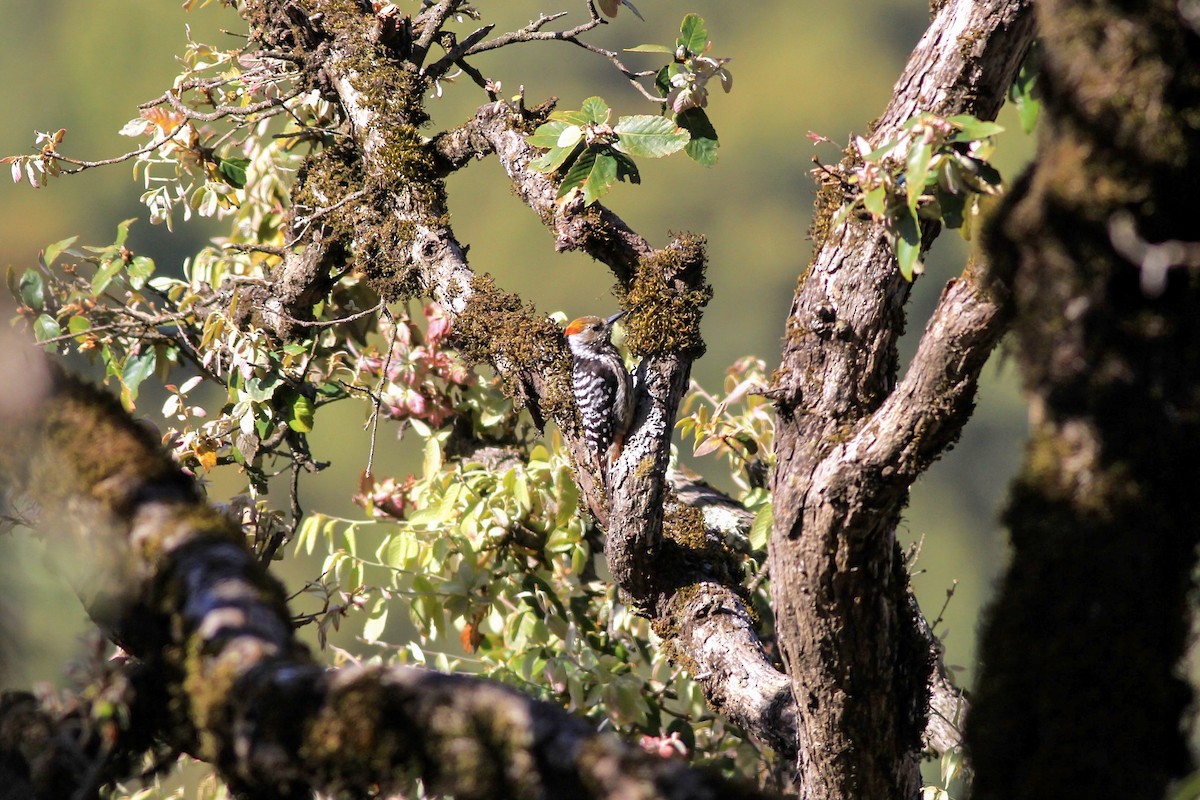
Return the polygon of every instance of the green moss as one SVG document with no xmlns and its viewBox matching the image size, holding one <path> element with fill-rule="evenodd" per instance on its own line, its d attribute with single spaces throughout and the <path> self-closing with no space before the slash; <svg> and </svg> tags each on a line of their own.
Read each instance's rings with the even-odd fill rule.
<svg viewBox="0 0 1200 800">
<path fill-rule="evenodd" d="M 534 416 L 550 417 L 564 428 L 571 428 L 575 409 L 570 378 L 570 358 L 561 332 L 551 319 L 536 313 L 532 305 L 525 305 L 518 295 L 500 290 L 490 276 L 484 275 L 472 279 L 470 300 L 455 322 L 454 330 L 456 343 L 469 360 L 496 365 L 507 395 L 527 404 L 532 399 L 527 387 L 513 384 L 514 377 L 521 374 L 541 376 L 541 400 Z"/>
<path fill-rule="evenodd" d="M 661 354 L 676 354 L 693 359 L 701 357 L 706 348 L 700 332 L 702 310 L 712 297 L 712 287 L 704 280 L 707 260 L 704 237 L 687 233 L 676 235 L 672 243 L 640 262 L 632 281 L 623 298 L 630 312 L 627 322 L 627 346 L 637 358 Z"/>
<path fill-rule="evenodd" d="M 976 29 L 967 31 L 957 36 L 958 54 L 964 61 L 970 61 L 973 57 L 975 47 L 983 35 L 981 31 Z"/>
<path fill-rule="evenodd" d="M 115 397 L 88 384 L 60 376 L 52 399 L 44 410 L 38 444 L 42 457 L 36 460 L 30 477 L 42 506 L 63 508 L 67 502 L 81 493 L 102 505 L 106 512 L 119 515 L 127 512 L 148 486 L 174 490 L 181 497 L 193 497 L 195 493 L 176 465 L 166 454 L 150 429 L 135 422 L 126 414 Z"/>
</svg>

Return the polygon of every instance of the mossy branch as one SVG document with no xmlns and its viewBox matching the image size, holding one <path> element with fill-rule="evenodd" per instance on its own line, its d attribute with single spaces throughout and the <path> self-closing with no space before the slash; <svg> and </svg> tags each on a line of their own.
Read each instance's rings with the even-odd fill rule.
<svg viewBox="0 0 1200 800">
<path fill-rule="evenodd" d="M 283 589 L 254 558 L 235 523 L 201 502 L 194 487 L 143 427 L 132 421 L 108 395 L 59 375 L 18 408 L 8 408 L 0 426 L 0 451 L 12 455 L 2 464 L 13 485 L 40 504 L 52 551 L 77 562 L 80 552 L 91 554 L 79 574 L 88 613 L 135 657 L 164 664 L 168 695 L 180 698 L 158 735 L 214 764 L 235 792 L 265 798 L 293 797 L 314 789 L 334 794 L 394 789 L 419 776 L 431 789 L 463 798 L 572 796 L 587 797 L 756 797 L 760 795 L 595 733 L 591 726 L 559 709 L 490 682 L 411 669 L 323 669 L 294 637 Z"/>
</svg>

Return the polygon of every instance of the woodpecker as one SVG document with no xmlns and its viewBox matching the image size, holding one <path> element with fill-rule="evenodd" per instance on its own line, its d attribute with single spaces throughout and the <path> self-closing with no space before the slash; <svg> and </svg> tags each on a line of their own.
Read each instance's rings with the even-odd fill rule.
<svg viewBox="0 0 1200 800">
<path fill-rule="evenodd" d="M 632 418 L 633 406 L 632 381 L 620 355 L 610 340 L 612 326 L 625 312 L 620 312 L 606 319 L 594 316 L 583 316 L 567 324 L 565 333 L 573 358 L 572 380 L 574 393 L 586 437 L 599 462 L 610 468 L 619 455 Z"/>
</svg>

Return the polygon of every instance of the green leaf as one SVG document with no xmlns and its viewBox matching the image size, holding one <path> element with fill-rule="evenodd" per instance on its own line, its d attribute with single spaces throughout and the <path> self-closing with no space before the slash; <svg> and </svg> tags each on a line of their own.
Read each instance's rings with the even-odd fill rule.
<svg viewBox="0 0 1200 800">
<path fill-rule="evenodd" d="M 288 410 L 286 422 L 291 430 L 301 433 L 308 433 L 312 431 L 313 427 L 315 408 L 311 400 L 303 395 L 298 395 Z"/>
<path fill-rule="evenodd" d="M 773 524 L 773 507 L 767 502 L 756 514 L 749 533 L 749 540 L 751 547 L 754 551 L 765 551 Z"/>
<path fill-rule="evenodd" d="M 865 162 L 877 162 L 881 160 L 883 156 L 887 154 L 899 144 L 901 140 L 897 139 L 886 143 L 862 157 Z"/>
<path fill-rule="evenodd" d="M 564 111 L 556 111 L 551 113 L 550 118 L 553 121 L 560 121 L 566 123 L 580 126 L 589 124 L 590 120 L 584 112 L 579 110 L 568 110 Z"/>
<path fill-rule="evenodd" d="M 610 113 L 610 109 L 606 102 L 601 98 L 597 96 L 593 96 L 584 100 L 581 106 L 581 112 L 585 115 L 587 122 L 594 123 L 606 123 Z"/>
<path fill-rule="evenodd" d="M 127 357 L 122 369 L 120 380 L 123 387 L 122 396 L 123 400 L 127 398 L 130 406 L 136 401 L 140 384 L 153 373 L 156 366 L 156 352 L 154 347 L 146 347 L 138 354 Z"/>
<path fill-rule="evenodd" d="M 910 209 L 915 212 L 918 198 L 924 193 L 926 181 L 929 175 L 929 167 L 932 156 L 932 149 L 930 143 L 923 138 L 915 141 L 910 148 L 906 161 L 906 168 L 905 175 L 907 202 Z"/>
<path fill-rule="evenodd" d="M 562 120 L 552 119 L 538 127 L 533 134 L 526 137 L 527 144 L 541 148 L 551 148 L 559 146 L 558 142 L 562 134 L 572 123 Z"/>
<path fill-rule="evenodd" d="M 670 83 L 671 71 L 671 67 L 676 66 L 672 63 L 663 66 L 655 75 L 655 89 L 659 92 L 660 96 L 665 97 L 670 93 L 671 87 Z"/>
<path fill-rule="evenodd" d="M 572 189 L 581 188 L 590 170 L 594 166 L 596 154 L 594 150 L 584 149 L 580 155 L 572 164 L 564 175 L 557 194 L 558 199 L 565 197 Z"/>
<path fill-rule="evenodd" d="M 112 280 L 121 269 L 124 264 L 124 260 L 117 255 L 101 263 L 100 268 L 98 269 L 91 282 L 91 289 L 93 297 L 97 297 L 102 294 Z"/>
<path fill-rule="evenodd" d="M 35 319 L 33 327 L 35 337 L 39 342 L 59 336 L 62 332 L 60 327 L 53 317 L 46 314 L 41 314 Z"/>
<path fill-rule="evenodd" d="M 705 166 L 711 166 L 716 163 L 719 144 L 717 134 L 705 111 L 699 108 L 691 108 L 676 116 L 676 122 L 689 133 L 690 138 L 685 149 L 687 155 L 695 161 Z"/>
<path fill-rule="evenodd" d="M 72 334 L 80 334 L 85 332 L 91 328 L 91 322 L 87 317 L 80 315 L 73 315 L 68 321 L 68 331 Z"/>
<path fill-rule="evenodd" d="M 269 372 L 261 378 L 256 375 L 249 378 L 246 382 L 245 391 L 252 401 L 259 402 L 264 402 L 270 399 L 282 384 L 280 377 L 277 373 Z"/>
<path fill-rule="evenodd" d="M 591 204 L 609 192 L 616 179 L 618 168 L 616 159 L 611 152 L 603 151 L 587 150 L 576 162 L 564 178 L 563 186 L 578 186 L 582 188 L 585 206 Z M 560 197 L 565 194 L 560 186 Z"/>
<path fill-rule="evenodd" d="M 684 17 L 681 26 L 681 34 L 677 41 L 678 45 L 683 47 L 693 54 L 703 53 L 708 45 L 709 35 L 703 19 L 698 14 L 689 14 Z"/>
<path fill-rule="evenodd" d="M 555 475 L 555 494 L 557 501 L 555 520 L 557 528 L 561 529 L 566 527 L 574 517 L 578 509 L 579 497 L 579 489 L 572 475 L 564 470 L 559 470 Z"/>
<path fill-rule="evenodd" d="M 992 137 L 1004 131 L 1004 127 L 992 122 L 980 120 L 969 114 L 962 114 L 949 117 L 946 121 L 958 128 L 959 132 L 949 138 L 951 142 L 974 141 Z"/>
<path fill-rule="evenodd" d="M 43 267 L 47 268 L 52 265 L 60 254 L 69 247 L 77 240 L 78 236 L 73 236 L 66 239 L 48 245 L 40 255 L 41 263 Z"/>
<path fill-rule="evenodd" d="M 867 191 L 863 196 L 863 205 L 868 212 L 875 218 L 880 219 L 886 217 L 886 188 L 882 185 L 878 185 Z"/>
<path fill-rule="evenodd" d="M 388 606 L 386 598 L 381 597 L 374 604 L 363 629 L 363 639 L 368 643 L 376 643 L 382 636 L 386 627 L 388 616 Z"/>
<path fill-rule="evenodd" d="M 18 292 L 23 303 L 36 311 L 44 310 L 44 282 L 42 274 L 35 269 L 30 268 L 23 273 L 18 283 Z"/>
<path fill-rule="evenodd" d="M 125 220 L 118 224 L 117 229 L 117 237 L 114 243 L 113 248 L 118 249 L 124 245 L 127 237 L 130 225 L 137 220 L 135 218 L 131 218 Z"/>
<path fill-rule="evenodd" d="M 896 236 L 894 246 L 900 270 L 905 279 L 911 282 L 915 275 L 922 271 L 921 265 L 919 261 L 921 240 L 920 228 L 916 218 L 911 213 L 904 213 L 896 221 Z"/>
<path fill-rule="evenodd" d="M 1031 96 L 1015 98 L 1014 103 L 1022 129 L 1027 134 L 1031 134 L 1036 127 L 1040 112 L 1041 105 L 1040 101 Z"/>
<path fill-rule="evenodd" d="M 615 148 L 629 155 L 656 158 L 666 156 L 685 148 L 690 138 L 688 132 L 680 128 L 669 118 L 660 116 L 640 115 L 621 118 L 613 131 L 619 136 Z"/>
<path fill-rule="evenodd" d="M 643 44 L 630 48 L 626 48 L 625 52 L 661 53 L 674 55 L 675 48 L 669 46 L 656 44 Z"/>
<path fill-rule="evenodd" d="M 130 286 L 136 290 L 140 290 L 154 272 L 155 268 L 154 262 L 151 258 L 144 256 L 137 256 L 132 259 L 129 265 L 127 272 Z"/>
<path fill-rule="evenodd" d="M 238 158 L 223 158 L 217 157 L 218 170 L 225 182 L 234 187 L 240 189 L 245 187 L 247 178 L 247 168 L 250 163 L 250 159 Z"/>
<path fill-rule="evenodd" d="M 530 168 L 538 172 L 549 173 L 558 169 L 563 165 L 572 161 L 572 156 L 582 151 L 584 146 L 581 142 L 569 147 L 554 147 L 549 150 L 529 163 Z"/>
</svg>

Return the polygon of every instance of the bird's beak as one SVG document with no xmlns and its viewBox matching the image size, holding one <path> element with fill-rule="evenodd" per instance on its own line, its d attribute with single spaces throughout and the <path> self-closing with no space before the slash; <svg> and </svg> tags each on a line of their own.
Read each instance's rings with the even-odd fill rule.
<svg viewBox="0 0 1200 800">
<path fill-rule="evenodd" d="M 618 320 L 625 315 L 626 311 L 620 311 L 605 320 L 607 326 L 611 327 Z"/>
</svg>

